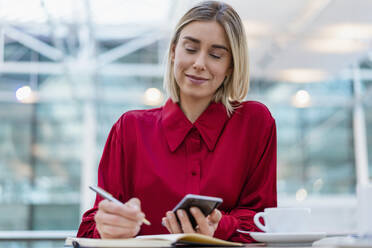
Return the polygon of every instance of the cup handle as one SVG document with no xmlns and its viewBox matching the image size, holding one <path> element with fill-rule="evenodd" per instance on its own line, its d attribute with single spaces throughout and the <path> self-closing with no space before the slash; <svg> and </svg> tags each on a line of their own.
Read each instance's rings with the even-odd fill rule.
<svg viewBox="0 0 372 248">
<path fill-rule="evenodd" d="M 261 216 L 262 218 L 266 215 L 265 214 L 264 212 L 258 212 L 260 213 L 256 213 L 254 217 L 254 222 L 256 226 L 260 229 L 265 232 L 267 232 L 268 228 L 266 226 L 262 225 L 260 221 L 259 220 Z"/>
</svg>

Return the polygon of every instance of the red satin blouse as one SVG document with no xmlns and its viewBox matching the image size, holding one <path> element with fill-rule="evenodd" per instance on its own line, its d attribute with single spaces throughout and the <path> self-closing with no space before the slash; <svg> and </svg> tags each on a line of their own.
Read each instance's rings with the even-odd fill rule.
<svg viewBox="0 0 372 248">
<path fill-rule="evenodd" d="M 147 110 L 130 111 L 122 115 L 112 128 L 108 137 L 98 169 L 98 185 L 124 203 L 134 196 L 141 200 L 141 207 L 147 218 L 152 224 L 151 226 L 142 225 L 139 235 L 167 233 L 167 229 L 160 224 L 167 211 L 172 209 L 187 193 L 221 197 L 224 203 L 219 208 L 223 215 L 214 236 L 222 239 L 243 242 L 253 242 L 249 235 L 240 233 L 235 230 L 258 231 L 253 222 L 254 214 L 268 207 L 277 207 L 276 178 L 276 130 L 275 121 L 268 110 L 263 104 L 252 101 L 243 102 L 229 118 L 222 103 L 211 103 L 194 124 L 187 119 L 177 103 L 168 100 L 163 107 Z M 98 204 L 103 198 L 97 196 L 94 206 L 84 214 L 77 236 L 83 237 L 100 238 L 94 219 Z"/>
</svg>

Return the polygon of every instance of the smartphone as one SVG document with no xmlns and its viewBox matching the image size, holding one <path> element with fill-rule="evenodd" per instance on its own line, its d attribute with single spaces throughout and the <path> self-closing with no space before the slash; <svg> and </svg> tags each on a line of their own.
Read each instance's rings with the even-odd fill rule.
<svg viewBox="0 0 372 248">
<path fill-rule="evenodd" d="M 184 197 L 174 208 L 172 211 L 174 212 L 179 223 L 181 223 L 180 222 L 176 213 L 177 209 L 181 209 L 185 210 L 192 225 L 194 229 L 197 225 L 197 224 L 193 216 L 189 210 L 192 207 L 198 207 L 202 212 L 205 216 L 207 216 L 224 201 L 223 200 L 222 198 L 206 196 L 192 194 L 188 194 L 184 196 Z"/>
</svg>

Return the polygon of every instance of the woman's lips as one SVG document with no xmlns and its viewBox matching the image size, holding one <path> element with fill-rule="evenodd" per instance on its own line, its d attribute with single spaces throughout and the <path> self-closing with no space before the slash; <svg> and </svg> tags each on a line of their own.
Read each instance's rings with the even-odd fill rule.
<svg viewBox="0 0 372 248">
<path fill-rule="evenodd" d="M 187 75 L 186 73 L 186 76 L 192 83 L 197 84 L 201 84 L 205 83 L 208 79 L 200 77 L 193 76 L 191 75 Z"/>
</svg>

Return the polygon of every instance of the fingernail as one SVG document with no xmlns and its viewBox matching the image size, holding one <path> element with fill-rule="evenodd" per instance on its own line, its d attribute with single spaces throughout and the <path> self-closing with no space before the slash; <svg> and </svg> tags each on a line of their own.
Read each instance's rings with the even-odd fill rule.
<svg viewBox="0 0 372 248">
<path fill-rule="evenodd" d="M 182 210 L 178 210 L 177 213 L 181 218 L 182 216 L 183 218 L 184 214 Z"/>
<path fill-rule="evenodd" d="M 130 207 L 135 210 L 138 210 L 139 209 L 138 205 L 134 204 L 130 204 Z"/>
<path fill-rule="evenodd" d="M 165 218 L 162 218 L 162 223 L 161 221 L 162 226 L 166 227 L 165 220 Z"/>
<path fill-rule="evenodd" d="M 143 213 L 139 213 L 138 215 L 137 213 L 137 217 L 142 220 L 143 218 L 144 220 L 145 216 Z"/>
<path fill-rule="evenodd" d="M 172 216 L 171 212 L 167 212 L 167 214 L 166 214 L 168 218 L 172 218 Z"/>
<path fill-rule="evenodd" d="M 191 209 L 190 207 L 190 211 L 193 213 L 196 213 L 196 209 L 193 207 Z"/>
</svg>

